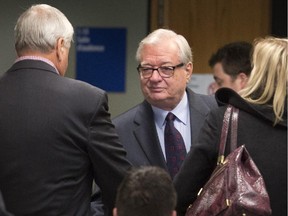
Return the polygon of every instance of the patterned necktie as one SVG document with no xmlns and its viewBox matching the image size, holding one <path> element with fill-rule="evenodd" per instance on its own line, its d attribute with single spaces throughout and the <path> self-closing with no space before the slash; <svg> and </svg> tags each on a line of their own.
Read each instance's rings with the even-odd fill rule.
<svg viewBox="0 0 288 216">
<path fill-rule="evenodd" d="M 184 143 L 184 141 L 180 133 L 174 126 L 174 121 L 176 117 L 173 113 L 169 112 L 166 117 L 166 124 L 164 132 L 165 147 L 167 166 L 169 171 L 172 178 L 174 178 L 174 177 L 179 170 L 182 163 L 185 158 L 186 154 L 186 149 Z"/>
</svg>

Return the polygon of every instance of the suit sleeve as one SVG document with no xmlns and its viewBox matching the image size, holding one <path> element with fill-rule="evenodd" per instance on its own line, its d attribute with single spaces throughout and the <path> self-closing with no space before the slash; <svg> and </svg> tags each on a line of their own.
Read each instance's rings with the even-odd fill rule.
<svg viewBox="0 0 288 216">
<path fill-rule="evenodd" d="M 100 187 L 102 194 L 102 199 L 104 204 L 109 210 L 109 216 L 114 206 L 118 184 L 120 184 L 126 172 L 131 166 L 126 157 L 126 152 L 120 142 L 110 118 L 110 114 L 108 110 L 107 94 L 101 94 L 98 106 L 94 115 L 89 125 L 89 134 L 88 153 L 91 159 L 93 168 L 93 173 L 96 184 Z"/>
</svg>

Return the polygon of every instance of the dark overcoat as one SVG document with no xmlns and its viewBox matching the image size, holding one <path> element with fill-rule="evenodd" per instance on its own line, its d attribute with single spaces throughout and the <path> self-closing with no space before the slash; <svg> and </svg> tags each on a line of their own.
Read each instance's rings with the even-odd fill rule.
<svg viewBox="0 0 288 216">
<path fill-rule="evenodd" d="M 235 92 L 230 89 L 222 88 L 216 94 L 216 99 L 221 106 L 210 113 L 202 129 L 199 134 L 199 138 L 195 145 L 193 145 L 174 181 L 178 196 L 178 203 L 177 205 L 178 215 L 184 215 L 185 211 L 189 204 L 194 201 L 200 189 L 208 179 L 216 164 L 223 118 L 226 108 L 226 104 L 231 104 L 239 109 L 238 136 L 238 146 L 244 144 L 263 176 L 265 181 L 270 198 L 273 216 L 280 216 L 287 215 L 287 105 L 285 108 L 283 119 L 280 123 L 274 126 L 274 114 L 271 106 L 256 105 L 248 103 Z"/>
</svg>

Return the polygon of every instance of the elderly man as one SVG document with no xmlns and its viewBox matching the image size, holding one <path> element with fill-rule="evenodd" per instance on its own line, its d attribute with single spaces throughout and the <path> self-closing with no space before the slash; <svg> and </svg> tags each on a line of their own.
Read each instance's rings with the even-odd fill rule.
<svg viewBox="0 0 288 216">
<path fill-rule="evenodd" d="M 136 58 L 139 63 L 138 70 L 141 87 L 145 100 L 133 108 L 112 120 L 115 125 L 121 141 L 127 151 L 127 156 L 134 166 L 138 166 L 147 165 L 158 166 L 168 171 L 172 178 L 177 173 L 186 154 L 197 137 L 209 110 L 217 106 L 213 96 L 200 95 L 193 92 L 186 87 L 192 75 L 193 68 L 192 57 L 192 51 L 186 39 L 182 36 L 170 30 L 164 29 L 158 29 L 151 33 L 141 41 L 137 50 Z"/>
<path fill-rule="evenodd" d="M 19 18 L 15 27 L 15 47 L 19 57 L 11 68 L 0 79 L 0 170 L 0 188 L 8 211 L 16 215 L 44 216 L 61 215 L 91 215 L 90 208 L 90 199 L 93 178 L 100 187 L 103 193 L 103 202 L 106 208 L 107 215 L 112 215 L 117 188 L 122 180 L 127 169 L 131 166 L 125 157 L 126 153 L 119 141 L 118 137 L 112 124 L 108 110 L 107 97 L 104 91 L 86 83 L 63 77 L 67 69 L 69 49 L 73 35 L 73 27 L 63 13 L 53 7 L 46 5 L 34 5 L 24 12 Z"/>
</svg>

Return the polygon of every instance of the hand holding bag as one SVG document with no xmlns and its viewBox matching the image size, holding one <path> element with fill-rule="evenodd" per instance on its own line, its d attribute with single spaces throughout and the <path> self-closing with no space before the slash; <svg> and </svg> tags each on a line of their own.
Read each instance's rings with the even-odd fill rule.
<svg viewBox="0 0 288 216">
<path fill-rule="evenodd" d="M 257 167 L 253 161 L 244 145 L 237 148 L 237 136 L 238 114 L 239 110 L 229 105 L 224 115 L 219 152 L 218 163 L 210 178 L 203 188 L 198 194 L 198 196 L 194 203 L 189 206 L 186 213 L 186 216 L 266 216 L 271 215 L 270 201 L 263 178 Z M 224 161 L 224 156 L 231 113 L 232 113 L 231 133 L 230 146 L 231 151 Z"/>
</svg>

